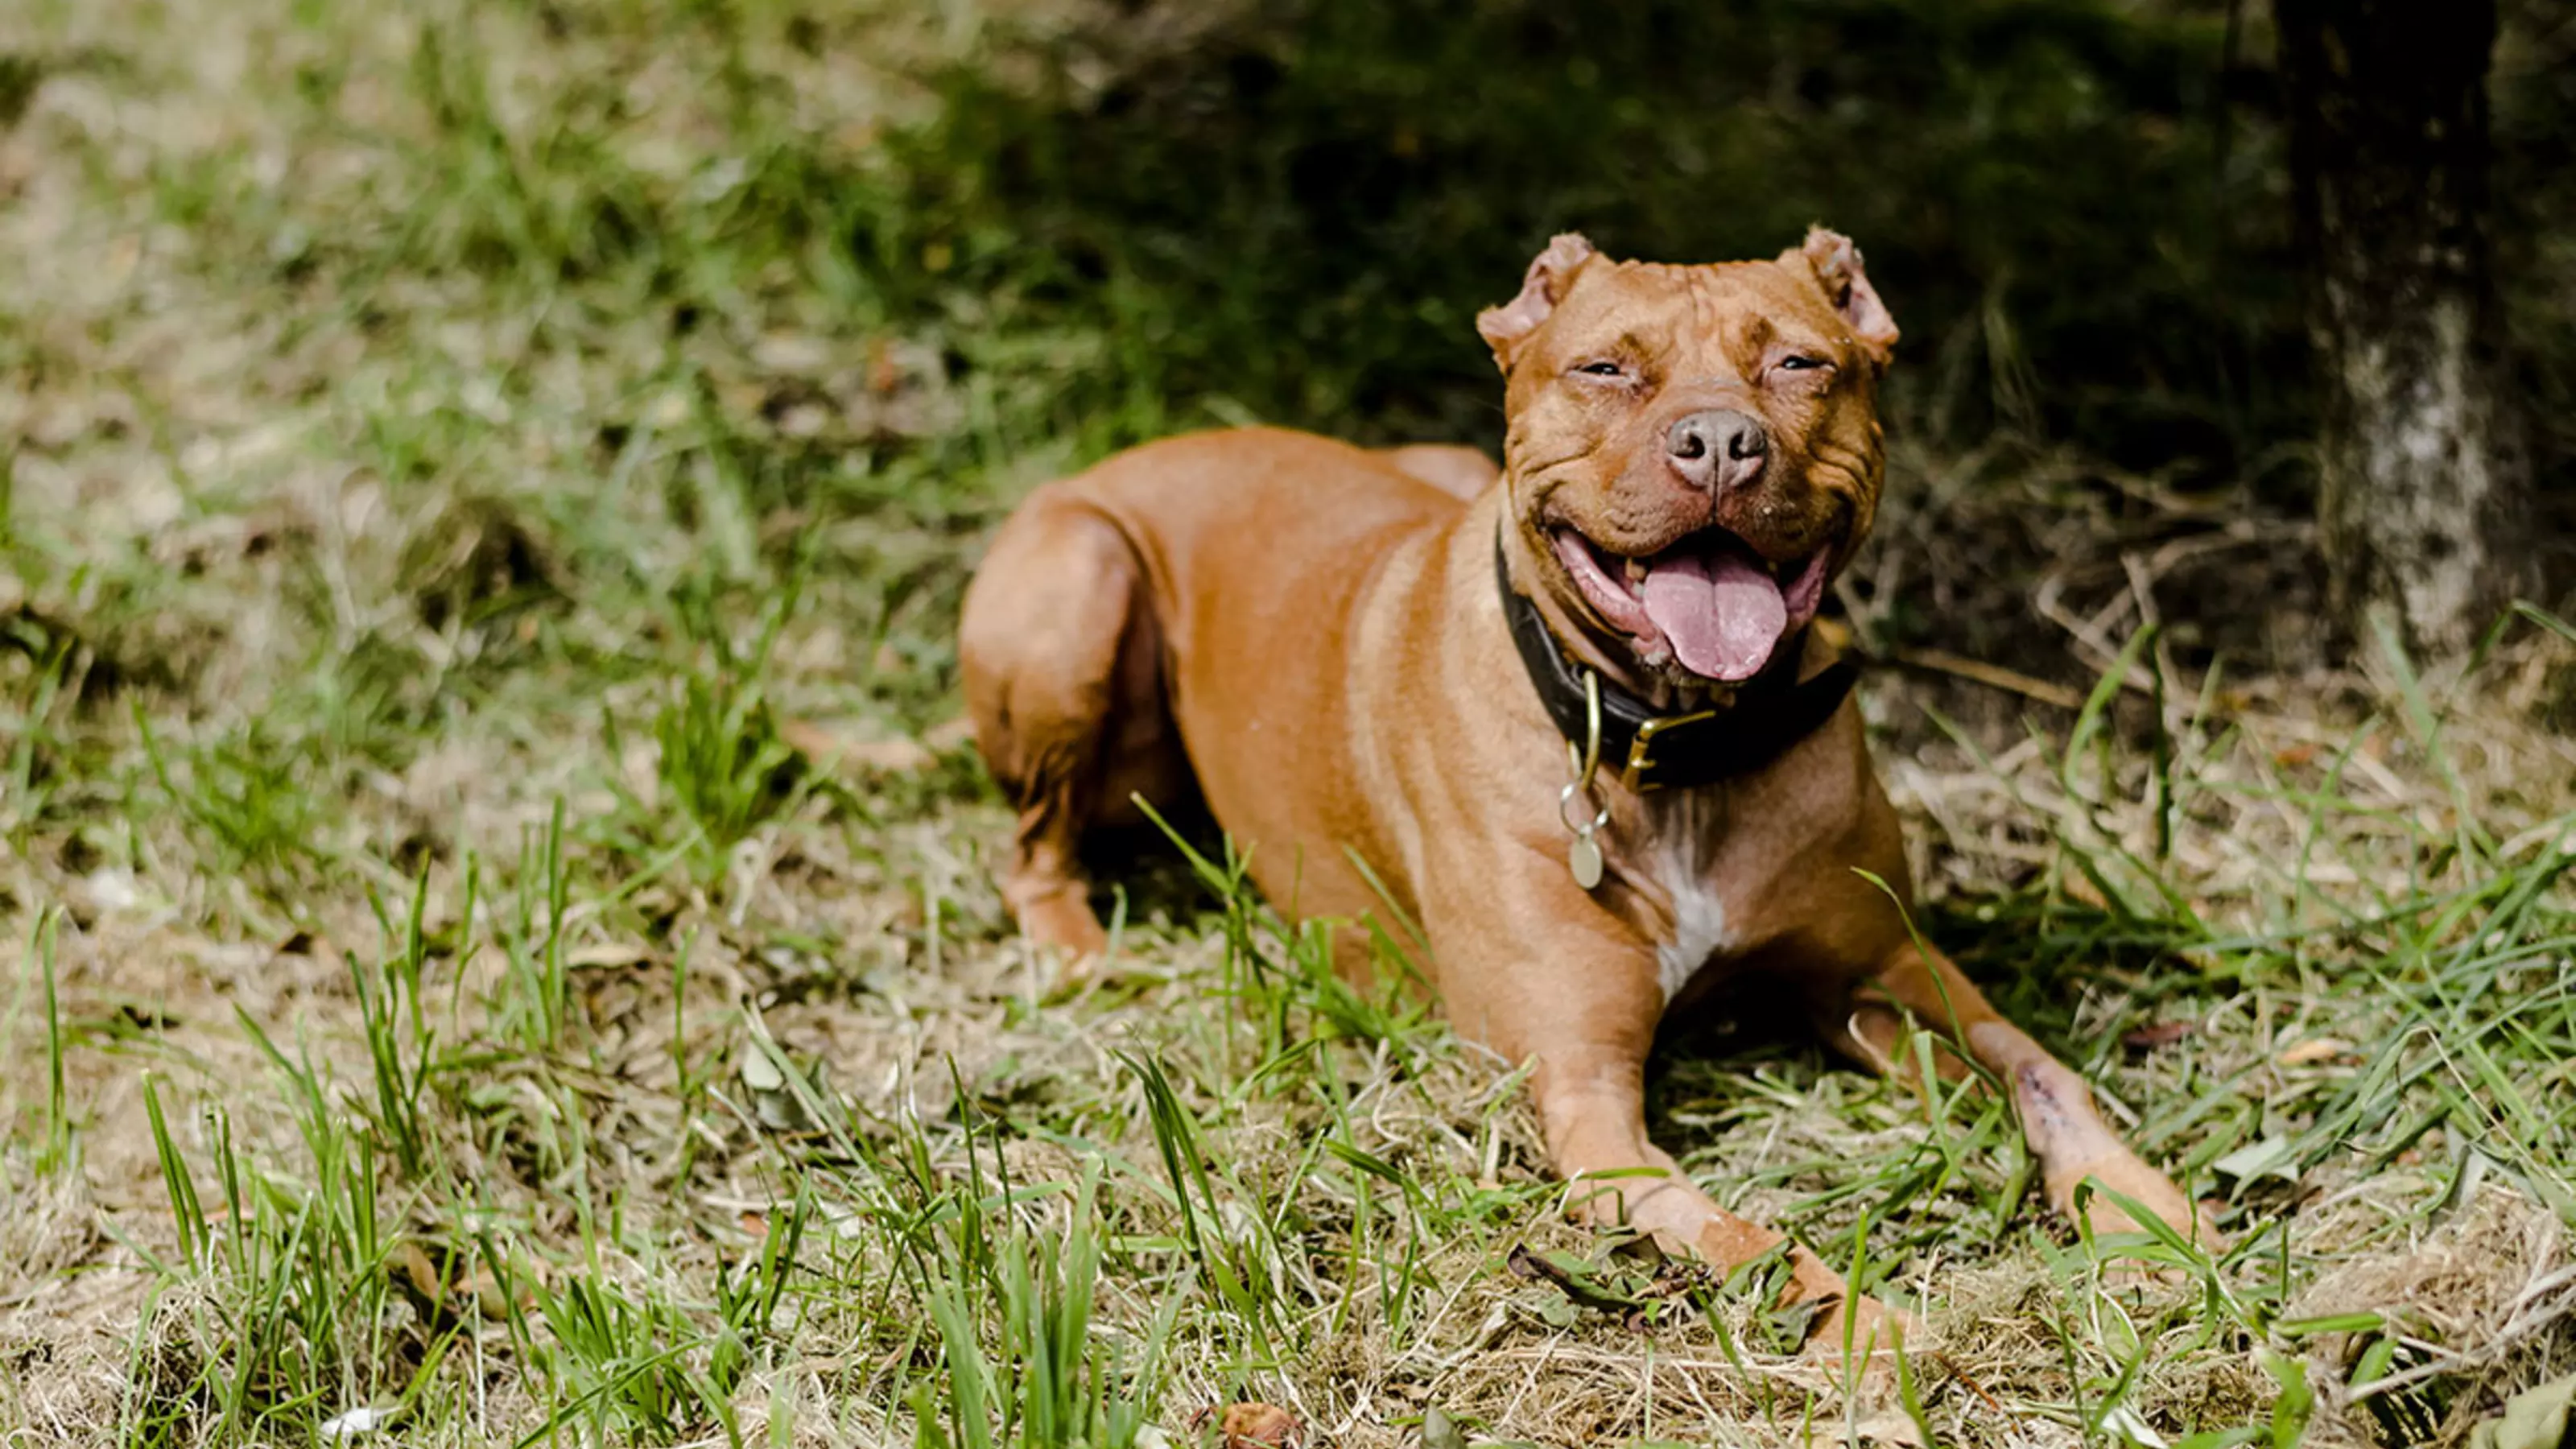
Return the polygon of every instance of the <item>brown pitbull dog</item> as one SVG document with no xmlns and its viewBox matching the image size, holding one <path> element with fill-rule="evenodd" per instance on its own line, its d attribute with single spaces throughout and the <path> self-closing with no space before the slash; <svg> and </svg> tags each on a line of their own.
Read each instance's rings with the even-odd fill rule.
<svg viewBox="0 0 2576 1449">
<path fill-rule="evenodd" d="M 2186 1234 L 2207 1231 L 2183 1193 L 2113 1136 L 2081 1079 L 1993 1009 L 1949 961 L 1913 941 L 1899 823 L 1873 775 L 1846 665 L 1807 627 L 1871 524 L 1884 470 L 1873 393 L 1899 334 L 1848 240 L 1821 229 L 1775 260 L 1685 267 L 1614 262 L 1567 234 L 1532 262 L 1519 296 L 1478 319 L 1507 383 L 1506 465 L 1499 476 L 1471 449 L 1370 451 L 1268 428 L 1185 436 L 1136 449 L 1036 492 L 1002 529 L 965 599 L 959 650 L 979 747 L 1020 813 L 1005 898 L 1030 940 L 1086 962 L 1106 945 L 1075 855 L 1084 831 L 1198 790 L 1273 902 L 1297 916 L 1357 917 L 1390 900 L 1424 932 L 1431 976 L 1458 1031 L 1534 1068 L 1531 1087 L 1551 1156 L 1589 1216 L 1632 1224 L 1724 1268 L 1763 1254 L 1783 1236 L 1724 1211 L 1644 1135 L 1643 1072 L 1660 1018 L 1725 979 L 1756 975 L 1786 984 L 1830 1043 L 1873 1068 L 1898 1071 L 1916 1017 L 2008 1087 L 2055 1208 L 2072 1213 L 2078 1183 L 2097 1178 Z M 1887 1321 L 1806 1250 L 1793 1248 L 1793 1300 L 1823 1300 L 1818 1343 L 1878 1338 Z M 2105 1196 L 2085 1208 L 2099 1231 L 2135 1228 Z M 1368 965 L 1355 931 L 1345 967 Z"/>
</svg>

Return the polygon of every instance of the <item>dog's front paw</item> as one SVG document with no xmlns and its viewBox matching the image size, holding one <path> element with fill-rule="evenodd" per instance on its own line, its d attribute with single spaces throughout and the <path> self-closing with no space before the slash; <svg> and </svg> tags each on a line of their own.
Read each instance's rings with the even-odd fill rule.
<svg viewBox="0 0 2576 1449">
<path fill-rule="evenodd" d="M 2048 1173 L 2051 1206 L 2071 1220 L 2080 1216 L 2094 1235 L 2141 1232 L 2142 1226 L 2113 1195 L 2132 1201 L 2203 1253 L 2214 1257 L 2225 1250 L 2226 1243 L 2206 1209 L 2192 1200 L 2166 1175 L 2143 1161 L 2122 1145 L 2076 1168 Z M 2095 1190 L 2079 1193 L 2078 1188 L 2089 1180 Z"/>
<path fill-rule="evenodd" d="M 1810 1313 L 1803 1332 L 1802 1353 L 1807 1359 L 1827 1366 L 1844 1389 L 1867 1398 L 1879 1399 L 1894 1388 L 1894 1359 L 1909 1337 L 1919 1337 L 1919 1323 L 1909 1314 L 1869 1297 L 1852 1295 L 1845 1280 L 1805 1248 L 1791 1248 L 1791 1276 L 1778 1301 L 1781 1311 Z"/>
<path fill-rule="evenodd" d="M 2044 1058 L 2019 1064 L 2012 1074 L 2015 1105 L 2028 1140 L 2041 1160 L 2050 1205 L 2070 1220 L 2081 1218 L 2096 1234 L 2136 1232 L 2142 1226 L 2109 1194 L 2096 1190 L 2079 1208 L 2078 1187 L 2088 1181 L 2130 1200 L 2204 1252 L 2215 1253 L 2223 1246 L 2215 1227 L 2166 1175 L 2144 1162 L 2102 1122 L 2086 1085 L 2062 1064 Z"/>
<path fill-rule="evenodd" d="M 1919 1327 L 1911 1315 L 1871 1298 L 1842 1295 L 1831 1301 L 1810 1325 L 1803 1351 L 1806 1356 L 1832 1367 L 1843 1386 L 1855 1392 L 1873 1393 L 1893 1387 L 1894 1360 L 1908 1338 L 1915 1335 Z"/>
</svg>

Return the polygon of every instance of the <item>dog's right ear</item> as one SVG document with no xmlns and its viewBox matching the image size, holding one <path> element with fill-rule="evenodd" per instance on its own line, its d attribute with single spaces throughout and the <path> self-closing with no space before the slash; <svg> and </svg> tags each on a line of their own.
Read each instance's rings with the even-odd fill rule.
<svg viewBox="0 0 2576 1449">
<path fill-rule="evenodd" d="M 1578 270 L 1597 253 L 1587 239 L 1573 232 L 1556 235 L 1545 249 L 1529 264 L 1520 293 L 1509 303 L 1481 311 L 1477 319 L 1478 332 L 1488 342 L 1500 369 L 1508 374 L 1516 349 L 1539 327 L 1567 293 Z"/>
<path fill-rule="evenodd" d="M 1882 372 L 1888 365 L 1901 333 L 1866 275 L 1859 249 L 1847 236 L 1818 226 L 1811 228 L 1798 252 L 1784 252 L 1779 260 L 1785 265 L 1801 254 L 1872 366 Z"/>
</svg>

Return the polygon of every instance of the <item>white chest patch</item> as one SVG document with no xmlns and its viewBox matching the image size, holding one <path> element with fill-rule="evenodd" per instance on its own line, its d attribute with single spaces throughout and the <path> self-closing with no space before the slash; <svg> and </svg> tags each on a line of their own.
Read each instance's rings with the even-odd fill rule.
<svg viewBox="0 0 2576 1449">
<path fill-rule="evenodd" d="M 1713 791 L 1691 791 L 1679 796 L 1651 817 L 1657 840 L 1649 858 L 1655 879 L 1671 899 L 1673 919 L 1671 936 L 1657 945 L 1658 976 L 1667 1005 L 1674 1000 L 1712 958 L 1734 945 L 1723 901 L 1714 887 L 1712 865 L 1723 826 L 1723 807 Z"/>
<path fill-rule="evenodd" d="M 1675 922 L 1673 938 L 1657 947 L 1659 977 L 1666 1003 L 1672 1002 L 1712 957 L 1731 943 L 1723 902 L 1703 880 L 1675 884 L 1673 891 Z"/>
</svg>

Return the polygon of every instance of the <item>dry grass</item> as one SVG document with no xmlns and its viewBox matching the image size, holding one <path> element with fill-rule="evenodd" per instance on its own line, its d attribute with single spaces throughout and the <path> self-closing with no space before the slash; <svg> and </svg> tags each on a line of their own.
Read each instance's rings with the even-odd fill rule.
<svg viewBox="0 0 2576 1449">
<path fill-rule="evenodd" d="M 0 926 L 26 946 L 0 995 L 0 1424 L 12 1443 L 298 1443 L 352 1407 L 396 1408 L 402 1442 L 973 1443 L 978 1361 L 1010 1443 L 1074 1442 L 1031 1414 L 1099 1395 L 1092 1443 L 1183 1441 L 1195 1409 L 1247 1396 L 1291 1406 L 1330 1444 L 1410 1444 L 1430 1409 L 1504 1440 L 1767 1443 L 1854 1427 L 1821 1371 L 1782 1352 L 1753 1288 L 1696 1282 L 1651 1313 L 1581 1303 L 1509 1266 L 1514 1250 L 1604 1252 L 1562 1221 L 1511 1078 L 1405 1001 L 1337 990 L 1307 940 L 1166 859 L 1134 877 L 1122 977 L 1043 1010 L 985 875 L 1004 817 L 952 734 L 947 619 L 979 529 L 1065 455 L 1016 399 L 1094 344 L 958 375 L 941 334 L 893 329 L 831 258 L 880 130 L 926 107 L 905 66 L 975 39 L 961 23 L 903 12 L 814 36 L 786 6 L 476 6 L 35 0 L 0 23 L 0 60 L 40 80 L 0 139 L 0 436 L 14 437 L 0 510 Z M 2092 1074 L 2150 1154 L 2223 1200 L 2238 1251 L 2149 1285 L 2114 1270 L 2157 1244 L 2080 1244 L 2038 1211 L 2010 1123 L 1979 1093 L 1927 1100 L 1721 1023 L 1666 1054 L 1658 1131 L 1731 1202 L 1784 1224 L 1925 1312 L 1936 1341 L 1912 1365 L 1922 1434 L 1966 1444 L 2280 1441 L 2312 1398 L 2318 1443 L 2451 1434 L 2569 1356 L 2576 751 L 2565 734 L 2576 649 L 2527 619 L 2465 676 L 2427 681 L 2384 648 L 2327 668 L 2310 639 L 2223 631 L 2300 614 L 2296 535 L 2243 510 L 2001 446 L 1907 457 L 1855 619 L 1874 640 L 1902 601 L 1957 619 L 1959 648 L 2085 694 L 2074 713 L 1928 672 L 1882 672 L 1868 697 L 1942 935 L 2013 1011 Z M 799 769 L 779 731 L 800 716 L 858 740 L 933 739 L 891 771 Z M 1031 1346 L 1049 1311 L 1071 1336 L 1052 1370 Z M 1651 1300 L 1643 1271 L 1610 1264 L 1614 1293 Z M 1096 1230 L 1097 1274 L 1058 1265 Z"/>
</svg>

